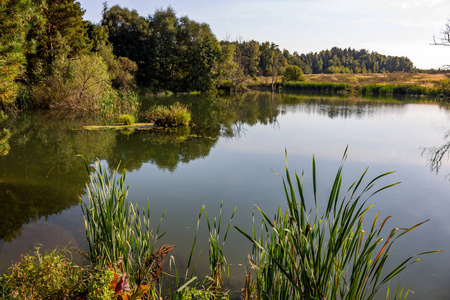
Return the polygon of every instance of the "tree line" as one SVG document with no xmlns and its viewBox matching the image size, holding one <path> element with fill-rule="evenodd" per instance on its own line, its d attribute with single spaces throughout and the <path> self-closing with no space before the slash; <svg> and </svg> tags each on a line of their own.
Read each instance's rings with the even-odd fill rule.
<svg viewBox="0 0 450 300">
<path fill-rule="evenodd" d="M 118 6 L 104 7 L 101 21 L 96 25 L 83 19 L 84 11 L 76 0 L 5 0 L 0 5 L 0 63 L 0 102 L 3 107 L 11 104 L 16 106 L 65 107 L 76 109 L 93 110 L 97 109 L 123 111 L 134 96 L 132 91 L 137 87 L 158 91 L 186 92 L 211 90 L 221 87 L 237 89 L 248 77 L 271 76 L 273 81 L 276 75 L 285 74 L 284 80 L 302 80 L 303 73 L 325 73 L 412 72 L 414 67 L 411 61 L 404 57 L 393 57 L 363 50 L 334 48 L 316 53 L 300 54 L 278 49 L 277 45 L 271 42 L 217 40 L 208 24 L 195 22 L 186 16 L 178 17 L 172 8 L 161 9 L 146 17 L 139 15 L 137 11 Z"/>
</svg>

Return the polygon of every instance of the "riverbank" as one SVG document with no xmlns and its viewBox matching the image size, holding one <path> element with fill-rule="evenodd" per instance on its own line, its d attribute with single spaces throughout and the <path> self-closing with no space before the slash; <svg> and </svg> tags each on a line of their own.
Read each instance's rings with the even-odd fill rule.
<svg viewBox="0 0 450 300">
<path fill-rule="evenodd" d="M 450 97 L 450 74 L 404 73 L 385 73 L 381 74 L 311 74 L 305 75 L 305 80 L 300 82 L 280 83 L 280 79 L 277 80 L 278 89 L 285 90 L 295 90 L 305 92 L 314 92 L 330 94 L 351 94 L 376 97 L 381 96 L 385 97 L 396 96 L 418 96 L 448 98 Z M 246 82 L 247 89 L 271 89 L 272 77 L 260 77 Z"/>
</svg>

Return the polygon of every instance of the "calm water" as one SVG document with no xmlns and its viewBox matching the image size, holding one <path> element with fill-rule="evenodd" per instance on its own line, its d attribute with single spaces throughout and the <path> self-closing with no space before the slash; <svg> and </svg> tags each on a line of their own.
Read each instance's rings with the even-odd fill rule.
<svg viewBox="0 0 450 300">
<path fill-rule="evenodd" d="M 82 214 L 78 203 L 80 195 L 85 200 L 85 185 L 88 178 L 81 159 L 75 156 L 81 154 L 93 162 L 96 157 L 113 169 L 119 164 L 128 170 L 129 200 L 143 206 L 150 202 L 154 224 L 158 223 L 161 215 L 167 211 L 161 226 L 169 231 L 161 242 L 175 244 L 174 256 L 181 266 L 186 263 L 200 209 L 204 204 L 209 215 L 217 215 L 220 202 L 224 202 L 223 217 L 227 219 L 236 205 L 238 210 L 232 223 L 249 230 L 252 224 L 252 211 L 256 204 L 272 216 L 279 203 L 284 204 L 281 178 L 272 171 L 283 172 L 286 163 L 284 151 L 288 150 L 288 164 L 291 169 L 305 170 L 304 183 L 310 188 L 311 158 L 314 153 L 317 161 L 320 194 L 325 198 L 345 148 L 349 146 L 348 158 L 344 168 L 344 181 L 347 186 L 369 166 L 368 178 L 392 170 L 397 172 L 382 182 L 389 183 L 399 181 L 403 183 L 372 198 L 382 217 L 393 215 L 388 227 L 408 227 L 427 219 L 431 220 L 401 239 L 392 250 L 391 261 L 398 263 L 407 256 L 428 250 L 443 249 L 444 253 L 427 256 L 404 272 L 400 280 L 415 292 L 408 299 L 447 299 L 450 292 L 450 198 L 450 167 L 447 154 L 433 161 L 433 155 L 450 146 L 450 107 L 437 103 L 421 102 L 368 100 L 353 98 L 330 98 L 294 95 L 272 95 L 265 93 L 251 93 L 237 97 L 187 96 L 144 100 L 143 109 L 157 102 L 171 103 L 177 101 L 190 104 L 196 128 L 180 128 L 171 132 L 125 133 L 107 131 L 89 132 L 80 129 L 84 125 L 102 122 L 91 118 L 44 112 L 23 113 L 2 124 L 11 130 L 9 154 L 0 158 L 0 202 L 3 214 L 0 220 L 0 271 L 4 272 L 9 265 L 37 242 L 48 248 L 66 244 L 82 249 L 86 247 Z M 231 286 L 240 286 L 250 245 L 235 231 L 231 231 L 226 247 L 228 261 L 231 265 Z M 205 244 L 206 223 L 202 222 L 200 246 Z M 200 256 L 208 255 L 205 248 Z"/>
</svg>

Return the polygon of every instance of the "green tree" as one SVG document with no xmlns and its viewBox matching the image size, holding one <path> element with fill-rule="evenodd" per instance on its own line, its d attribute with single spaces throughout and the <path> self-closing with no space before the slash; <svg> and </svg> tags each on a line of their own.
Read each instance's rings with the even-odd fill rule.
<svg viewBox="0 0 450 300">
<path fill-rule="evenodd" d="M 287 82 L 292 81 L 304 81 L 304 78 L 302 70 L 300 67 L 293 65 L 286 67 L 284 74 L 283 81 Z"/>
<path fill-rule="evenodd" d="M 210 27 L 206 23 L 201 24 L 184 17 L 179 20 L 178 44 L 181 50 L 179 60 L 181 61 L 179 65 L 180 69 L 176 72 L 182 75 L 182 85 L 186 91 L 203 91 L 215 88 L 216 83 L 219 76 L 219 69 L 218 65 L 222 54 L 221 48 L 219 43 L 211 31 Z"/>
<path fill-rule="evenodd" d="M 111 44 L 113 49 L 113 54 L 117 57 L 125 57 L 137 64 L 136 76 L 139 83 L 144 86 L 152 85 L 153 81 L 151 72 L 152 64 L 152 58 L 150 46 L 150 42 L 151 32 L 149 28 L 149 21 L 139 15 L 136 10 L 130 10 L 126 8 L 122 8 L 118 5 L 113 6 L 109 10 L 105 4 L 101 24 L 101 29 L 96 29 L 97 33 L 93 32 L 100 40 L 104 34 L 98 31 L 106 30 L 107 38 Z M 111 60 L 104 57 L 109 65 Z M 108 43 L 102 42 L 106 45 Z"/>
<path fill-rule="evenodd" d="M 30 27 L 30 21 L 35 12 L 31 0 L 3 0 L 0 3 L 0 89 L 0 103 L 2 106 L 14 102 L 18 88 L 17 80 L 24 74 L 26 59 L 25 54 L 27 50 L 31 50 L 31 45 L 26 43 L 26 35 Z"/>
<path fill-rule="evenodd" d="M 114 88 L 121 89 L 126 92 L 135 87 L 135 75 L 138 68 L 136 63 L 126 57 L 116 57 L 113 52 L 113 46 L 108 40 L 108 31 L 106 27 L 93 24 L 89 24 L 88 35 L 93 43 L 93 52 L 97 53 L 101 56 L 108 66 L 108 71 Z"/>
<path fill-rule="evenodd" d="M 179 26 L 179 22 L 173 9 L 170 7 L 165 10 L 157 10 L 153 16 L 149 16 L 149 27 L 152 33 L 150 39 L 150 49 L 149 56 L 150 68 L 148 72 L 153 84 L 164 89 L 171 89 L 175 87 L 171 84 L 173 80 L 178 81 L 184 76 L 180 73 L 178 68 L 180 63 L 181 51 L 177 38 Z"/>
<path fill-rule="evenodd" d="M 33 0 L 34 4 L 37 8 L 42 19 L 34 23 L 32 29 L 28 33 L 27 40 L 36 40 L 37 44 L 36 51 L 28 54 L 28 76 L 35 82 L 40 79 L 39 75 L 48 75 L 51 70 L 51 65 L 59 54 L 64 51 L 68 58 L 74 58 L 80 55 L 88 53 L 92 45 L 86 34 L 87 28 L 87 22 L 83 20 L 84 11 L 80 8 L 80 3 L 73 0 Z"/>
</svg>

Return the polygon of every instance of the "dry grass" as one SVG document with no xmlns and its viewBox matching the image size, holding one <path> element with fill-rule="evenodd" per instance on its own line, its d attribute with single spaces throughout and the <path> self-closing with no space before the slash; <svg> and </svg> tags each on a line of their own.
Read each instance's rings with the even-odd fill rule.
<svg viewBox="0 0 450 300">
<path fill-rule="evenodd" d="M 415 84 L 429 88 L 436 88 L 441 86 L 443 81 L 450 78 L 450 74 L 437 74 L 415 73 L 388 73 L 384 74 L 311 74 L 305 75 L 306 82 L 322 82 L 345 83 L 355 86 L 359 86 L 367 84 Z"/>
</svg>

